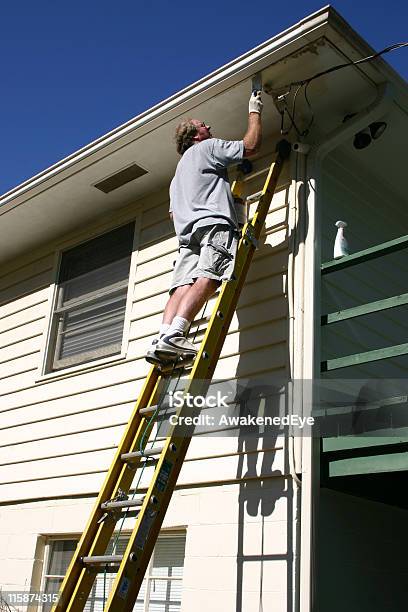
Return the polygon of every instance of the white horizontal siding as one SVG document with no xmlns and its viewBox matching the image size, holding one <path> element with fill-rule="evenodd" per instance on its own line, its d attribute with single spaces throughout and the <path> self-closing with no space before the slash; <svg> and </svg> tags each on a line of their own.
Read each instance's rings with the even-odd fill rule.
<svg viewBox="0 0 408 612">
<path fill-rule="evenodd" d="M 116 437 L 121 435 L 123 426 L 127 421 L 133 406 L 125 406 L 114 412 L 106 410 L 98 415 L 98 426 L 89 427 L 86 431 L 81 431 L 81 427 L 72 432 L 75 427 L 75 421 L 67 422 L 67 430 L 54 435 L 45 429 L 35 432 L 39 439 L 31 441 L 24 441 L 24 437 L 33 440 L 34 432 L 28 436 L 25 431 L 14 433 L 12 437 L 4 438 L 0 448 L 0 467 L 5 468 L 18 465 L 22 466 L 40 460 L 53 460 L 58 457 L 67 459 L 65 467 L 67 474 L 71 468 L 70 457 L 95 451 L 116 449 L 117 443 Z M 221 457 L 235 454 L 237 450 L 237 437 L 234 431 L 234 435 L 220 437 L 216 437 L 200 434 L 193 438 L 188 453 L 188 460 Z M 246 438 L 244 429 L 240 439 L 241 453 L 255 452 L 256 448 L 266 450 L 272 450 L 284 447 L 284 441 L 282 437 L 269 436 L 264 439 Z M 155 444 L 162 440 L 152 431 L 149 444 Z M 47 441 L 46 445 L 38 443 L 42 441 Z M 49 422 L 50 428 L 52 428 L 52 421 Z"/>
<path fill-rule="evenodd" d="M 44 332 L 47 309 L 48 288 L 52 278 L 53 254 L 48 254 L 21 265 L 17 262 L 0 274 L 0 398 L 21 388 L 33 384 L 38 369 L 42 338 Z M 0 411 L 7 405 L 0 399 Z"/>
<path fill-rule="evenodd" d="M 2 335 L 9 331 L 13 331 L 24 323 L 26 325 L 31 322 L 35 322 L 44 318 L 46 313 L 46 298 L 40 302 L 26 307 L 23 309 L 9 315 L 1 318 L 1 328 L 0 339 Z M 22 321 L 22 310 L 24 313 L 24 321 Z"/>
<path fill-rule="evenodd" d="M 257 303 L 253 302 L 245 306 L 239 307 L 233 317 L 230 328 L 229 334 L 223 347 L 228 346 L 228 340 L 233 333 L 239 331 L 241 332 L 248 328 L 260 323 L 264 323 L 268 321 L 280 319 L 287 315 L 287 305 L 284 297 L 280 294 L 271 297 L 266 296 Z M 161 319 L 161 311 L 157 314 L 132 322 L 131 331 L 131 340 L 134 341 L 145 338 L 158 332 L 159 326 Z M 210 315 L 212 310 L 210 306 L 205 313 Z M 196 326 L 191 327 L 195 333 Z M 139 354 L 143 354 L 143 349 L 142 347 Z M 215 304 L 215 299 L 209 303 Z M 131 351 L 137 355 L 137 351 Z M 202 328 L 204 331 L 205 327 L 203 324 Z M 225 353 L 226 347 L 222 352 Z"/>
<path fill-rule="evenodd" d="M 96 448 L 89 447 L 82 451 L 70 452 L 69 437 L 66 442 L 65 454 L 61 452 L 43 457 L 36 457 L 33 461 L 1 463 L 0 468 L 1 487 L 10 484 L 16 484 L 41 479 L 54 478 L 59 476 L 68 477 L 74 474 L 84 474 L 84 464 L 87 471 L 108 470 L 121 434 L 121 427 L 115 427 L 104 436 Z M 229 451 L 224 449 L 216 455 L 211 449 L 212 438 L 208 438 L 205 453 L 196 453 L 193 457 L 189 454 L 185 464 L 190 466 L 180 477 L 179 484 L 187 484 L 214 481 L 222 481 L 224 477 L 219 470 L 224 465 L 228 471 L 227 479 L 233 479 L 237 477 L 238 457 L 235 438 L 226 438 L 235 441 L 234 448 Z M 263 461 L 262 452 L 268 453 L 274 468 L 284 474 L 282 446 L 271 443 L 265 451 L 259 446 L 257 454 L 259 465 L 258 475 L 268 475 L 271 466 L 265 467 L 268 463 Z M 144 469 L 140 486 L 147 489 L 154 470 L 153 466 Z M 194 469 L 199 465 L 202 470 L 195 481 Z M 245 448 L 242 454 L 246 457 L 248 452 Z M 234 473 L 230 472 L 231 467 L 235 469 Z"/>
<path fill-rule="evenodd" d="M 20 259 L 10 262 L 4 269 L 0 270 L 0 281 L 2 288 L 16 285 L 16 283 L 23 283 L 34 277 L 41 272 L 52 269 L 54 260 L 54 254 L 50 248 L 47 253 L 43 253 L 37 256 L 28 254 Z"/>
<path fill-rule="evenodd" d="M 20 357 L 6 358 L 0 366 L 0 385 L 2 384 L 1 381 L 13 376 L 18 376 L 23 373 L 28 371 L 35 370 L 37 367 L 40 350 L 40 347 L 36 347 L 36 350 Z"/>
<path fill-rule="evenodd" d="M 0 430 L 2 434 L 0 450 L 0 495 L 3 500 L 89 493 L 99 488 L 149 368 L 144 359 L 145 348 L 158 330 L 177 253 L 177 245 L 168 216 L 168 200 L 162 196 L 153 198 L 155 203 L 152 209 L 148 203 L 142 215 L 136 275 L 134 280 L 128 351 L 126 360 L 98 365 L 71 375 L 37 380 L 41 344 L 48 313 L 49 286 L 52 281 L 53 254 L 42 257 L 0 277 L 9 300 L 0 307 Z M 275 198 L 272 206 L 279 209 L 268 214 L 265 233 L 254 259 L 215 374 L 219 378 L 253 377 L 259 374 L 285 375 L 288 367 L 286 277 L 288 250 L 286 192 L 283 188 Z M 206 482 L 216 474 L 217 481 L 236 479 L 239 460 L 236 438 L 225 438 L 220 442 L 208 439 L 192 445 L 180 483 Z M 277 451 L 277 469 L 283 469 L 282 451 Z M 197 343 L 202 339 L 204 326 L 196 335 Z M 213 297 L 206 312 L 208 317 L 215 301 Z M 220 457 L 205 458 L 217 452 Z M 192 326 L 192 333 L 196 333 L 197 324 Z"/>
<path fill-rule="evenodd" d="M 114 393 L 118 385 L 135 382 L 145 376 L 148 370 L 148 365 L 140 358 L 133 361 L 122 362 L 110 367 L 106 366 L 96 370 L 78 372 L 71 377 L 50 380 L 41 384 L 31 384 L 20 390 L 18 389 L 12 394 L 0 394 L 0 402 L 2 407 L 6 408 L 17 407 L 35 402 L 41 402 L 55 400 L 68 396 L 72 396 L 75 402 L 79 395 L 99 390 L 101 399 L 110 391 Z M 135 385 L 136 393 L 139 389 Z"/>
<path fill-rule="evenodd" d="M 240 298 L 238 307 L 239 309 L 257 300 L 260 295 L 262 300 L 275 296 L 282 295 L 284 288 L 284 273 L 280 270 L 274 275 L 270 275 L 268 269 L 264 269 L 266 277 L 248 279 Z M 138 300 L 133 303 L 131 318 L 133 323 L 146 319 L 146 311 L 151 317 L 162 313 L 164 304 L 167 298 L 167 289 L 159 294 L 147 297 L 142 300 Z M 208 304 L 211 312 L 210 304 L 215 303 L 213 298 Z M 258 260 L 255 260 L 254 267 L 258 265 Z"/>
<path fill-rule="evenodd" d="M 41 347 L 41 338 L 42 334 L 40 333 L 22 340 L 9 344 L 2 348 L 0 348 L 0 363 L 5 364 L 10 360 L 32 354 L 39 351 Z"/>
<path fill-rule="evenodd" d="M 87 495 L 91 491 L 96 492 L 101 488 L 106 474 L 103 469 L 99 469 L 94 472 L 89 470 L 85 473 L 77 474 L 71 476 L 32 480 L 25 482 L 4 484 L 0 484 L 0 490 L 3 502 L 30 499 L 39 499 L 53 497 L 59 497 L 67 495 Z"/>
<path fill-rule="evenodd" d="M 169 238 L 161 240 L 152 244 L 147 245 L 142 243 L 138 256 L 138 264 L 139 266 L 144 263 L 149 261 L 154 262 L 158 258 L 168 253 L 172 252 L 176 252 L 178 247 L 178 241 L 176 236 L 173 233 Z"/>
<path fill-rule="evenodd" d="M 17 313 L 17 316 L 22 311 L 30 307 L 47 302 L 48 296 L 48 286 L 41 289 L 39 289 L 27 295 L 18 296 L 11 301 L 3 303 L 0 307 L 0 321 Z M 5 321 L 5 325 L 7 325 L 7 321 Z"/>
<path fill-rule="evenodd" d="M 12 285 L 3 285 L 0 294 L 0 303 L 3 304 L 13 301 L 17 298 L 25 297 L 28 294 L 39 291 L 41 289 L 48 287 L 50 283 L 50 276 L 52 272 L 52 268 L 50 267 L 45 270 L 39 271 L 32 276 L 21 280 L 16 280 Z M 4 280 L 8 280 L 7 276 Z"/>
<path fill-rule="evenodd" d="M 39 460 L 34 463 L 11 466 L 0 467 L 0 472 L 3 484 L 0 484 L 0 493 L 3 499 L 23 499 L 30 496 L 30 491 L 35 487 L 37 499 L 51 494 L 49 488 L 53 489 L 52 494 L 56 496 L 78 493 L 98 492 L 114 454 L 113 448 L 108 450 L 98 450 L 85 455 L 81 454 L 71 456 L 68 461 L 66 457 Z M 199 485 L 237 480 L 242 476 L 241 471 L 242 456 L 235 453 L 223 456 L 187 459 L 184 463 L 178 481 L 179 487 L 195 484 Z M 263 451 L 259 449 L 257 453 L 257 471 L 252 478 L 285 476 L 285 466 L 284 453 L 282 447 L 278 447 Z M 153 468 L 145 468 L 140 483 L 140 488 L 142 492 L 148 488 L 153 472 Z M 243 453 L 244 458 L 246 463 L 247 453 Z M 86 460 L 86 472 L 84 468 L 84 460 Z"/>
<path fill-rule="evenodd" d="M 84 413 L 84 418 L 89 419 L 98 418 L 92 412 L 105 408 L 118 406 L 135 400 L 142 384 L 142 380 L 136 381 L 132 381 L 118 385 L 99 388 L 77 393 L 73 391 L 69 394 L 58 397 L 51 397 L 36 401 L 32 401 L 8 408 L 2 409 L 0 413 L 0 429 L 32 423 L 50 419 L 56 419 L 78 413 Z"/>
<path fill-rule="evenodd" d="M 108 429 L 126 424 L 133 407 L 133 403 L 127 403 L 119 406 L 105 408 L 98 410 L 97 414 L 89 415 L 94 418 L 84 419 L 84 413 L 75 414 L 56 418 L 51 417 L 47 420 L 43 420 L 39 422 L 6 429 L 2 431 L 0 450 L 0 463 L 8 461 L 15 457 L 16 460 L 29 459 L 31 455 L 40 457 L 44 452 L 54 455 L 54 453 L 84 451 L 83 443 L 90 444 L 89 449 L 93 446 L 98 449 L 98 444 L 105 447 L 111 435 Z M 47 442 L 44 449 L 38 442 Z M 97 435 L 92 433 L 98 431 Z"/>
</svg>

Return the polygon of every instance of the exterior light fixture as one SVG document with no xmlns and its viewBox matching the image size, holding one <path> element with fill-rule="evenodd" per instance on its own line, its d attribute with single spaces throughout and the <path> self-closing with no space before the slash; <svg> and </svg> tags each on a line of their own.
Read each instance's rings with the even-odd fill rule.
<svg viewBox="0 0 408 612">
<path fill-rule="evenodd" d="M 366 128 L 357 133 L 354 138 L 353 144 L 356 149 L 363 149 L 367 147 L 371 142 L 373 138 L 375 140 L 381 137 L 385 130 L 387 126 L 386 122 L 373 122 Z"/>
<path fill-rule="evenodd" d="M 354 148 L 358 149 L 360 150 L 365 148 L 368 147 L 372 140 L 369 128 L 365 128 L 367 129 L 362 130 L 355 135 L 353 143 Z"/>
<path fill-rule="evenodd" d="M 378 139 L 384 132 L 387 126 L 386 122 L 380 121 L 382 122 L 374 122 L 369 125 L 370 134 L 373 139 Z"/>
<path fill-rule="evenodd" d="M 372 141 L 372 139 L 375 140 L 381 137 L 387 127 L 387 123 L 383 121 L 379 121 L 371 123 L 367 128 L 362 130 L 355 134 L 353 144 L 354 148 L 360 150 L 365 148 L 369 146 Z M 354 117 L 358 113 L 347 114 L 343 119 L 343 124 L 349 120 Z"/>
</svg>

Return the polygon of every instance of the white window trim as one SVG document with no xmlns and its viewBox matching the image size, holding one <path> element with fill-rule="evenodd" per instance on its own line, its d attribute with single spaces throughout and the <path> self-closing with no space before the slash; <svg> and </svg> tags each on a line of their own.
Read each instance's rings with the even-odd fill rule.
<svg viewBox="0 0 408 612">
<path fill-rule="evenodd" d="M 60 575 L 53 575 L 46 573 L 50 557 L 51 544 L 55 541 L 68 540 L 79 540 L 81 536 L 78 534 L 65 535 L 59 535 L 45 536 L 45 544 L 44 553 L 43 570 L 41 580 L 41 586 L 40 590 L 43 591 L 45 590 L 46 580 L 53 577 L 60 577 Z"/>
<path fill-rule="evenodd" d="M 45 591 L 46 580 L 50 578 L 63 578 L 66 576 L 48 574 L 46 571 L 47 570 L 50 557 L 51 546 L 53 542 L 64 540 L 79 540 L 81 536 L 78 534 L 73 534 L 69 535 L 66 534 L 62 535 L 54 535 L 46 536 L 44 554 L 43 569 L 41 581 L 41 590 Z M 147 567 L 145 575 L 146 581 L 147 579 L 143 611 L 148 612 L 150 602 L 151 584 L 153 580 L 172 581 L 183 581 L 184 577 L 184 571 L 182 576 L 167 577 L 161 576 L 156 576 L 152 574 L 154 555 L 155 549 L 154 549 Z M 187 529 L 178 527 L 174 529 L 169 528 L 160 532 L 158 539 L 164 539 L 179 536 L 184 537 L 187 544 Z M 121 537 L 130 537 L 131 531 L 122 531 Z M 185 554 L 184 559 L 185 562 Z"/>
<path fill-rule="evenodd" d="M 114 223 L 106 222 L 69 240 L 60 241 L 56 246 L 52 276 L 53 281 L 49 286 L 47 315 L 40 354 L 39 365 L 35 383 L 68 377 L 73 374 L 89 370 L 95 370 L 101 367 L 125 361 L 127 356 L 131 325 L 131 314 L 134 296 L 134 289 L 140 240 L 142 208 L 139 207 L 133 211 L 133 215 L 126 214 L 126 216 L 116 218 Z M 131 222 L 135 223 L 130 265 L 126 305 L 121 347 L 120 352 L 110 356 L 103 357 L 79 364 L 71 365 L 59 370 L 47 372 L 47 364 L 51 357 L 52 325 L 58 290 L 58 278 L 62 252 L 109 232 L 121 226 Z"/>
</svg>

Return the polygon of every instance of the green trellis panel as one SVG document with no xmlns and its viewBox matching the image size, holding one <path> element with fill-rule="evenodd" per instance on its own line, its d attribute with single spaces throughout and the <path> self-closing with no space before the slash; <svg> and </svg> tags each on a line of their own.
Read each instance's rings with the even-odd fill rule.
<svg viewBox="0 0 408 612">
<path fill-rule="evenodd" d="M 388 309 L 408 304 L 408 293 L 403 294 L 365 304 L 360 306 L 347 309 L 327 314 L 321 317 L 321 323 L 323 326 L 345 320 Z"/>
<path fill-rule="evenodd" d="M 408 354 L 408 343 L 407 343 L 397 345 L 369 351 L 332 359 L 322 362 L 321 367 L 322 372 L 353 366 L 357 366 L 366 363 Z"/>
<path fill-rule="evenodd" d="M 378 456 L 357 457 L 330 462 L 329 471 L 329 476 L 332 477 L 357 475 L 358 474 L 369 474 L 396 471 L 406 471 L 408 468 L 408 453 L 394 453 Z"/>
</svg>

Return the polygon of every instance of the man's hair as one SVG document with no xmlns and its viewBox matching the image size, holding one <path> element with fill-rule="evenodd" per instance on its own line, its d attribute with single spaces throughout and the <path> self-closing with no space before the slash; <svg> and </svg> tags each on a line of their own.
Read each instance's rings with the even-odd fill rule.
<svg viewBox="0 0 408 612">
<path fill-rule="evenodd" d="M 182 156 L 186 150 L 194 144 L 194 140 L 193 139 L 197 132 L 197 127 L 193 124 L 191 119 L 185 119 L 177 126 L 175 134 L 175 139 L 177 151 Z"/>
</svg>

